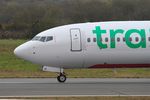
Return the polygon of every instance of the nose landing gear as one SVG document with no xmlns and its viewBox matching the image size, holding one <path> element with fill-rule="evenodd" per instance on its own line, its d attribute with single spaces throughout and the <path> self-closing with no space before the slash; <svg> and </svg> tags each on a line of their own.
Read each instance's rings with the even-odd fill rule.
<svg viewBox="0 0 150 100">
<path fill-rule="evenodd" d="M 60 73 L 58 77 L 57 76 L 57 80 L 61 83 L 64 83 L 65 82 L 67 78 L 65 74 L 64 73 Z"/>
<path fill-rule="evenodd" d="M 61 68 L 56 67 L 44 66 L 43 65 L 43 69 L 42 67 L 43 71 L 46 71 L 55 72 L 59 73 L 58 77 L 57 78 L 58 82 L 63 83 L 65 82 L 67 78 L 65 72 L 64 74 L 64 69 L 60 67 Z"/>
</svg>

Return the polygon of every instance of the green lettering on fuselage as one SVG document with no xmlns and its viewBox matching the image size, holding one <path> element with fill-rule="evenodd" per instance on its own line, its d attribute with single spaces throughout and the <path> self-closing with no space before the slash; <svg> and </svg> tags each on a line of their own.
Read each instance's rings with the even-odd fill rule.
<svg viewBox="0 0 150 100">
<path fill-rule="evenodd" d="M 102 35 L 101 37 L 102 34 L 106 34 L 106 30 L 100 30 L 102 29 L 98 26 L 96 26 L 96 30 L 93 30 L 93 33 L 96 34 L 97 40 L 97 45 L 101 48 L 107 48 L 107 44 L 104 44 L 99 40 L 102 39 Z"/>
<path fill-rule="evenodd" d="M 146 48 L 146 40 L 145 36 L 146 38 L 145 31 L 144 29 L 139 30 L 135 29 L 130 29 L 132 30 L 128 30 L 125 35 L 126 40 L 127 39 L 126 43 L 128 47 L 129 46 L 131 48 L 137 48 L 141 47 L 142 48 Z M 138 33 L 138 35 L 139 35 L 141 39 L 140 42 L 136 43 L 138 44 L 134 44 L 130 41 L 129 40 L 129 39 L 132 33 Z"/>
<path fill-rule="evenodd" d="M 121 34 L 124 35 L 125 41 L 127 46 L 131 48 L 141 48 L 139 47 L 144 48 L 146 48 L 146 36 L 145 29 L 130 29 L 126 31 L 122 29 L 117 29 L 113 30 L 115 29 L 111 29 L 109 30 L 110 36 L 110 40 L 111 38 L 110 43 L 110 48 L 116 48 L 116 42 L 118 42 L 114 40 L 116 40 L 116 36 L 117 34 Z M 108 48 L 107 44 L 101 43 L 103 42 L 99 40 L 102 39 L 102 34 L 106 34 L 107 32 L 107 30 L 101 29 L 101 28 L 100 26 L 96 26 L 95 29 L 94 31 L 93 29 L 93 34 L 96 34 L 97 41 L 97 45 L 101 48 Z M 133 33 L 135 33 L 139 35 L 141 39 L 140 40 L 139 42 L 135 43 L 134 44 L 131 40 L 130 42 L 130 38 Z"/>
<path fill-rule="evenodd" d="M 113 41 L 111 41 L 110 46 L 111 48 L 115 48 L 116 44 L 115 38 L 117 38 L 115 36 L 117 35 L 115 34 L 121 33 L 119 34 L 123 34 L 124 30 L 120 29 L 116 29 L 118 30 L 110 30 L 110 39 L 113 39 Z"/>
</svg>

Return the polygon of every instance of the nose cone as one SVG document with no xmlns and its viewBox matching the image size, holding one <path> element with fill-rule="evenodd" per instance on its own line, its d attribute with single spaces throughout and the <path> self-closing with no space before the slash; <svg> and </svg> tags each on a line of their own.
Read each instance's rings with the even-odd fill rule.
<svg viewBox="0 0 150 100">
<path fill-rule="evenodd" d="M 30 50 L 31 52 L 30 47 L 30 46 L 28 42 L 26 43 L 25 43 L 19 46 L 14 50 L 14 54 L 18 57 L 20 58 L 27 59 L 30 55 Z"/>
<path fill-rule="evenodd" d="M 24 47 L 22 45 L 18 47 L 14 50 L 14 54 L 20 58 L 24 58 L 26 56 L 25 52 L 26 52 Z"/>
<path fill-rule="evenodd" d="M 20 47 L 15 48 L 14 53 L 15 55 L 21 58 L 22 58 L 24 54 L 22 53 L 24 52 L 22 46 L 18 46 Z"/>
</svg>

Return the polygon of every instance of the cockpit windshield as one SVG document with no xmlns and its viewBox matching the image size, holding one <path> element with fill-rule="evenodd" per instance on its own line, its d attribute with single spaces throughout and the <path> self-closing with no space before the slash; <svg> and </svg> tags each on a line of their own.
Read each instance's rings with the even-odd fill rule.
<svg viewBox="0 0 150 100">
<path fill-rule="evenodd" d="M 32 40 L 32 41 L 36 41 L 40 39 L 40 36 L 35 36 Z"/>
<path fill-rule="evenodd" d="M 46 38 L 47 37 L 41 37 L 40 40 L 41 42 L 45 42 Z"/>
<path fill-rule="evenodd" d="M 45 42 L 52 41 L 53 40 L 53 36 L 36 36 L 31 40 L 34 41 L 38 41 Z"/>
<path fill-rule="evenodd" d="M 46 40 L 46 42 L 49 41 L 53 40 L 53 37 L 52 36 L 48 36 Z"/>
</svg>

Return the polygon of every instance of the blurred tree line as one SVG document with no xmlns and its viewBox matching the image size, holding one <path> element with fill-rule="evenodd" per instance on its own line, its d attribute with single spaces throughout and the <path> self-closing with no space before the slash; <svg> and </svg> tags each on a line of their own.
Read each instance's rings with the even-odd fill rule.
<svg viewBox="0 0 150 100">
<path fill-rule="evenodd" d="M 10 38 L 17 39 L 15 38 L 29 39 L 31 38 L 38 33 L 44 30 L 57 26 L 67 24 L 85 22 L 95 22 L 104 21 L 135 20 L 149 20 L 150 18 L 150 0 L 0 0 L 0 38 Z"/>
</svg>

